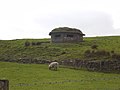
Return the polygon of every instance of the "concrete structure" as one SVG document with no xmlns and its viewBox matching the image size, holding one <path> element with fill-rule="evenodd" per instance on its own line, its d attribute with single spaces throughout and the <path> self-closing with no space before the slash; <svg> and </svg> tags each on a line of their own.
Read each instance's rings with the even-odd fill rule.
<svg viewBox="0 0 120 90">
<path fill-rule="evenodd" d="M 62 27 L 58 27 L 60 28 L 56 28 L 52 30 L 49 34 L 51 37 L 51 42 L 56 43 L 67 43 L 78 42 L 82 42 L 83 40 L 83 36 L 85 36 L 85 34 L 84 34 L 79 30 L 74 28 Z"/>
</svg>

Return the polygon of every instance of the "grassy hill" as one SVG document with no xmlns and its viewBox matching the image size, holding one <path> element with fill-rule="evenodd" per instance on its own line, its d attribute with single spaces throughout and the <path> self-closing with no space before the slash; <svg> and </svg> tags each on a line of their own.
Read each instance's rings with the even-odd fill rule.
<svg viewBox="0 0 120 90">
<path fill-rule="evenodd" d="M 102 73 L 85 71 L 81 70 L 77 70 L 65 68 L 59 68 L 59 70 L 57 71 L 52 71 L 48 70 L 48 65 L 42 64 L 23 64 L 7 62 L 0 62 L 0 79 L 8 79 L 9 81 L 10 90 L 120 90 L 120 75 L 118 74 L 114 74 Z"/>
<path fill-rule="evenodd" d="M 84 38 L 84 42 L 76 43 L 49 43 L 50 41 L 50 39 L 30 39 L 12 40 L 0 40 L 0 60 L 9 61 L 16 61 L 20 59 L 20 58 L 24 58 L 32 60 L 61 60 L 74 59 L 78 58 L 84 60 L 112 60 L 120 57 L 120 36 L 107 36 L 105 37 L 88 37 Z M 94 47 L 95 46 L 97 47 Z"/>
<path fill-rule="evenodd" d="M 56 60 L 60 61 L 79 59 L 85 61 L 103 61 L 101 60 L 110 61 L 115 61 L 116 63 L 116 60 L 120 61 L 120 36 L 109 36 L 105 37 L 90 37 L 84 38 L 84 42 L 78 43 L 50 43 L 50 39 L 31 39 L 11 40 L 0 40 L 0 75 L 0 79 L 8 79 L 10 83 L 10 90 L 62 90 L 60 89 L 67 90 L 118 90 L 120 89 L 119 84 L 120 86 L 120 76 L 119 74 L 92 72 L 82 70 L 78 70 L 66 68 L 61 68 L 60 67 L 58 71 L 52 71 L 48 70 L 48 65 L 46 64 L 30 64 L 12 63 L 15 62 L 20 62 L 21 59 L 29 62 L 45 60 Z M 120 72 L 119 65 L 120 65 L 118 62 L 118 72 Z M 1 62 L 2 61 L 10 61 L 8 62 Z M 105 67 L 102 69 L 106 69 Z"/>
</svg>

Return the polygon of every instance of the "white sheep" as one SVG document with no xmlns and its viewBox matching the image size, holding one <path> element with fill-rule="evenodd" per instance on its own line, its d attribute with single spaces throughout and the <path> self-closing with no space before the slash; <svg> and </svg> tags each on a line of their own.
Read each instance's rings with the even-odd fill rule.
<svg viewBox="0 0 120 90">
<path fill-rule="evenodd" d="M 57 62 L 51 62 L 49 65 L 49 70 L 57 70 L 59 65 L 59 63 Z"/>
</svg>

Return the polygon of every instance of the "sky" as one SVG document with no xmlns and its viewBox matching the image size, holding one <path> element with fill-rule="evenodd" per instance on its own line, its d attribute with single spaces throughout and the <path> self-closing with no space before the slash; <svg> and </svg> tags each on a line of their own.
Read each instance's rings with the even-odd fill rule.
<svg viewBox="0 0 120 90">
<path fill-rule="evenodd" d="M 50 38 L 49 33 L 49 32 L 55 28 L 62 27 L 67 27 L 80 29 L 86 36 L 85 37 L 105 36 L 118 35 L 120 35 L 120 4 L 119 6 L 120 0 L 0 0 L 0 40 L 22 39 L 29 38 L 37 39 L 46 38 Z"/>
</svg>

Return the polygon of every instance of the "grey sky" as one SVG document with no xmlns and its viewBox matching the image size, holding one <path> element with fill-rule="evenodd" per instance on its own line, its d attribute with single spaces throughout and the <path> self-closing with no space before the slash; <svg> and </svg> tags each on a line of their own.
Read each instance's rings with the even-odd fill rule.
<svg viewBox="0 0 120 90">
<path fill-rule="evenodd" d="M 49 32 L 53 29 L 59 27 L 68 27 L 77 28 L 79 29 L 89 37 L 90 36 L 96 36 L 115 35 L 120 35 L 120 11 L 119 0 L 18 0 L 1 0 L 0 3 L 0 39 L 13 39 L 32 38 L 49 38 Z"/>
</svg>

